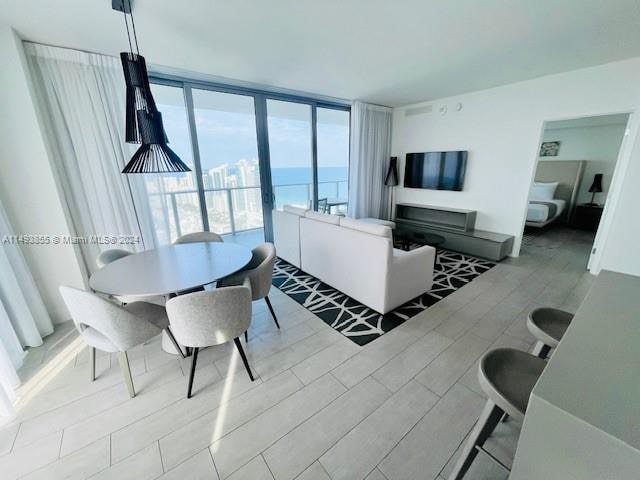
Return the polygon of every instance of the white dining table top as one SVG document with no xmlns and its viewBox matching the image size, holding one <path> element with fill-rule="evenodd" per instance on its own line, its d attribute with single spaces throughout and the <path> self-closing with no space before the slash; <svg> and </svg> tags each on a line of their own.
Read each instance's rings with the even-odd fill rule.
<svg viewBox="0 0 640 480">
<path fill-rule="evenodd" d="M 120 296 L 140 296 L 167 295 L 209 284 L 240 270 L 250 262 L 253 254 L 248 247 L 229 243 L 207 242 L 205 243 L 189 243 L 165 246 L 130 255 L 119 259 L 94 272 L 90 279 L 90 285 L 93 290 L 103 293 Z"/>
</svg>

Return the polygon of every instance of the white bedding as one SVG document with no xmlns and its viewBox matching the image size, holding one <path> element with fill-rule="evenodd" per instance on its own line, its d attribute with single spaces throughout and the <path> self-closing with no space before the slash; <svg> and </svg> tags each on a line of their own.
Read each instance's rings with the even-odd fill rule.
<svg viewBox="0 0 640 480">
<path fill-rule="evenodd" d="M 544 222 L 549 220 L 549 208 L 547 205 L 536 203 L 531 203 L 531 201 L 528 205 L 526 220 L 534 222 Z M 548 200 L 549 203 L 554 203 L 557 205 L 557 209 L 554 219 L 561 215 L 566 205 L 566 201 L 559 199 L 554 199 L 552 200 Z"/>
</svg>

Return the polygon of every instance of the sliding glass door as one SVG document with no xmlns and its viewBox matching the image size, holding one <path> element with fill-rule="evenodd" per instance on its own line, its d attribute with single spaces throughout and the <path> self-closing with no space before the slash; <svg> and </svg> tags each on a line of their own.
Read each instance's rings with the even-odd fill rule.
<svg viewBox="0 0 640 480">
<path fill-rule="evenodd" d="M 204 197 L 209 229 L 222 234 L 229 234 L 240 240 L 241 236 L 259 243 L 264 242 L 263 227 L 263 214 L 255 112 L 255 102 L 252 96 L 234 94 L 193 88 L 192 92 L 194 116 L 203 184 Z"/>
<path fill-rule="evenodd" d="M 324 205 L 326 200 L 327 208 L 331 213 L 346 212 L 348 200 L 349 145 L 350 137 L 350 115 L 349 111 L 318 107 L 316 127 L 317 131 L 317 178 L 319 203 Z"/>
<path fill-rule="evenodd" d="M 280 209 L 286 204 L 309 208 L 313 205 L 314 194 L 312 140 L 312 107 L 307 104 L 267 99 L 267 109 L 269 152 L 273 195 L 275 199 L 275 208 Z"/>
<path fill-rule="evenodd" d="M 147 191 L 149 208 L 155 231 L 155 243 L 160 245 L 173 242 L 176 238 L 184 234 L 203 230 L 203 224 L 200 205 L 194 159 L 191 143 L 187 111 L 182 88 L 155 84 L 151 86 L 154 98 L 162 114 L 165 130 L 170 141 L 170 146 L 191 169 L 191 173 L 151 174 L 143 176 Z"/>
<path fill-rule="evenodd" d="M 205 230 L 214 231 L 224 236 L 225 240 L 254 246 L 266 240 L 272 240 L 271 210 L 288 204 L 317 209 L 320 203 L 322 211 L 345 211 L 348 193 L 349 130 L 349 107 L 318 102 L 312 99 L 284 96 L 253 90 L 194 82 L 171 78 L 152 78 L 152 91 L 163 117 L 171 148 L 193 169 L 190 173 L 144 175 L 148 203 L 143 207 L 149 209 L 154 224 L 156 245 L 171 243 L 182 234 Z"/>
</svg>

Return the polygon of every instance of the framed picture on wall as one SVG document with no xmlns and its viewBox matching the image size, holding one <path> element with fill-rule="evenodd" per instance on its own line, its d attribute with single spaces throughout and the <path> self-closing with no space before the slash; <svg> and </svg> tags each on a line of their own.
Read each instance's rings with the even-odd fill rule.
<svg viewBox="0 0 640 480">
<path fill-rule="evenodd" d="M 542 142 L 540 149 L 540 157 L 553 157 L 558 156 L 561 143 L 560 141 L 549 141 L 547 142 Z"/>
</svg>

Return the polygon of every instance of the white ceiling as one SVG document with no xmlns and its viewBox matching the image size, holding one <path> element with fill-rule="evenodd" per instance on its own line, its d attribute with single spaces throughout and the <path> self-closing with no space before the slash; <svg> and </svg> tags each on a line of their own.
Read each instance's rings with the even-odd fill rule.
<svg viewBox="0 0 640 480">
<path fill-rule="evenodd" d="M 133 8 L 142 52 L 150 63 L 222 77 L 345 99 L 360 99 L 386 105 L 395 106 L 467 92 L 640 55 L 640 2 L 636 0 L 215 0 L 133 0 Z M 127 43 L 122 15 L 111 9 L 111 0 L 0 0 L 0 20 L 13 26 L 23 38 L 44 43 L 112 54 L 126 49 Z"/>
<path fill-rule="evenodd" d="M 547 122 L 545 125 L 545 130 L 554 130 L 572 128 L 591 127 L 595 127 L 613 125 L 626 125 L 630 114 L 613 114 L 611 115 L 603 115 L 586 117 L 564 120 Z"/>
</svg>

